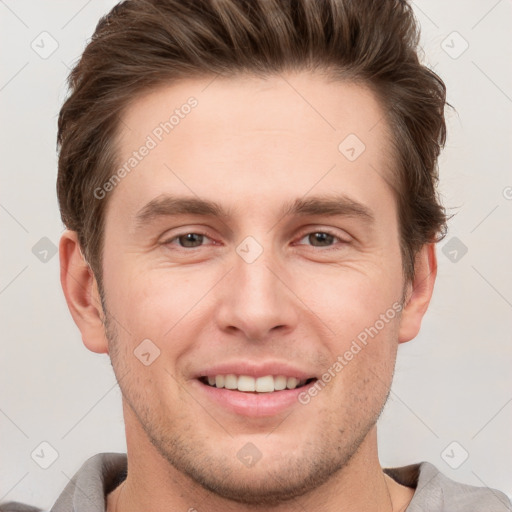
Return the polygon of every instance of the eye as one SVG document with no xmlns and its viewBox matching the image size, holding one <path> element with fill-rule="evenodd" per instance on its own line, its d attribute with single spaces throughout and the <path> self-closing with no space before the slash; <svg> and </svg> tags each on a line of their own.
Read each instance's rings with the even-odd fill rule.
<svg viewBox="0 0 512 512">
<path fill-rule="evenodd" d="M 307 234 L 300 239 L 299 243 L 306 239 L 314 247 L 330 247 L 337 241 L 343 243 L 348 243 L 347 241 L 342 239 L 334 234 L 327 231 L 315 231 Z"/>
<path fill-rule="evenodd" d="M 165 245 L 177 245 L 182 248 L 195 248 L 200 247 L 205 239 L 212 240 L 204 234 L 201 233 L 191 232 L 188 233 L 180 234 L 169 239 L 164 242 Z"/>
</svg>

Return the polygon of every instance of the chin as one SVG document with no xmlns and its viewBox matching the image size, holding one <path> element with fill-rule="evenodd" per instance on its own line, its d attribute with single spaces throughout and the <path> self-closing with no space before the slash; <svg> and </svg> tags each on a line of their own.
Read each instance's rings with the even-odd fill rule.
<svg viewBox="0 0 512 512">
<path fill-rule="evenodd" d="M 203 467 L 200 471 L 194 470 L 188 474 L 194 481 L 210 492 L 221 498 L 248 506 L 265 506 L 270 507 L 285 503 L 305 495 L 323 484 L 343 467 L 343 463 L 325 460 L 320 464 L 310 461 L 300 461 L 281 460 L 280 469 L 268 469 L 268 464 L 262 459 L 254 467 L 241 469 L 233 464 L 230 469 L 220 472 L 215 472 L 210 468 Z M 259 463 L 260 468 L 256 468 Z"/>
<path fill-rule="evenodd" d="M 192 439 L 184 434 L 164 435 L 151 441 L 163 457 L 172 466 L 191 481 L 192 485 L 197 484 L 217 497 L 249 506 L 263 506 L 270 507 L 285 503 L 309 493 L 337 475 L 349 462 L 363 440 L 365 435 L 347 440 L 338 429 L 330 433 L 320 431 L 317 435 L 306 439 L 302 436 L 294 437 L 290 434 L 280 436 L 278 432 L 264 435 L 250 435 L 238 436 L 221 443 L 210 437 L 196 436 Z M 246 454 L 252 455 L 252 459 L 243 461 Z"/>
</svg>

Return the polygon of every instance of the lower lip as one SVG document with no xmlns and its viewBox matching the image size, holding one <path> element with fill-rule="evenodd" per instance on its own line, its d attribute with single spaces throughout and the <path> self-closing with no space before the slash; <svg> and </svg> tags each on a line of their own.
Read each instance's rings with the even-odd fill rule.
<svg viewBox="0 0 512 512">
<path fill-rule="evenodd" d="M 252 393 L 213 387 L 203 383 L 199 380 L 195 378 L 194 382 L 209 399 L 226 409 L 236 414 L 251 417 L 258 417 L 273 416 L 289 408 L 295 404 L 299 404 L 298 397 L 301 393 L 306 392 L 317 381 L 313 381 L 307 385 L 291 390 L 287 389 L 285 390 L 266 393 Z"/>
</svg>

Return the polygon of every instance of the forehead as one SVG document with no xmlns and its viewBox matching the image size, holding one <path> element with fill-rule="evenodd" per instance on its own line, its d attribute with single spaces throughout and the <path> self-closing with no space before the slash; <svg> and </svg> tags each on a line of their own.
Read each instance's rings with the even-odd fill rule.
<svg viewBox="0 0 512 512">
<path fill-rule="evenodd" d="M 269 198 L 289 189 L 291 199 L 313 190 L 323 193 L 342 184 L 354 188 L 367 186 L 370 180 L 378 186 L 391 185 L 392 162 L 388 132 L 382 108 L 369 88 L 354 83 L 326 81 L 324 77 L 302 72 L 265 78 L 246 75 L 231 78 L 215 77 L 185 80 L 155 89 L 133 100 L 122 116 L 118 148 L 118 169 L 125 167 L 124 177 L 116 187 L 114 196 L 122 196 L 124 205 L 140 206 L 143 199 L 149 200 L 161 194 L 166 186 L 173 193 L 178 192 L 206 197 L 223 193 L 222 199 L 232 204 L 245 201 L 244 192 Z"/>
</svg>

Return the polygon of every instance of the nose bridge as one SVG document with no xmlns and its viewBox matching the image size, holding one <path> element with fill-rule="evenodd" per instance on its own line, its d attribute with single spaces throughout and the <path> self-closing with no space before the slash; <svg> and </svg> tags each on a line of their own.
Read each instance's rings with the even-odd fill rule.
<svg viewBox="0 0 512 512">
<path fill-rule="evenodd" d="M 245 296 L 245 303 L 252 308 L 261 309 L 267 309 L 272 301 L 274 301 L 278 292 L 277 288 L 282 285 L 271 270 L 272 266 L 272 255 L 270 249 L 263 253 L 254 261 L 248 261 L 241 257 L 236 261 L 234 270 L 237 281 L 237 287 L 241 293 L 241 298 Z"/>
<path fill-rule="evenodd" d="M 276 275 L 280 266 L 278 261 L 274 258 L 272 249 L 256 245 L 255 240 L 248 239 L 242 242 L 237 248 L 237 253 L 233 259 L 233 268 L 229 275 L 229 280 L 225 283 L 221 301 L 217 310 L 217 319 L 222 329 L 231 329 L 235 328 L 243 332 L 247 338 L 254 340 L 262 339 L 273 329 L 277 327 L 286 328 L 293 328 L 297 319 L 296 304 L 293 303 L 292 296 L 284 284 Z"/>
</svg>

